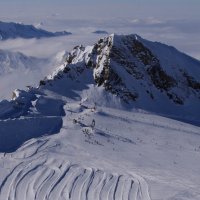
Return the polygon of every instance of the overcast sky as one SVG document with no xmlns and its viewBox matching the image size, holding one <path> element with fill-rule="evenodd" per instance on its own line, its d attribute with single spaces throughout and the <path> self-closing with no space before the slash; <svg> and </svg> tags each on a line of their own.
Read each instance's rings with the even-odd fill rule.
<svg viewBox="0 0 200 200">
<path fill-rule="evenodd" d="M 5 9 L 10 8 L 12 12 L 15 11 L 17 12 L 19 8 L 23 9 L 24 6 L 27 10 L 34 9 L 38 9 L 39 12 L 48 12 L 52 10 L 52 8 L 59 12 L 59 9 L 62 13 L 64 10 L 70 15 L 75 18 L 74 14 L 78 15 L 78 16 L 102 18 L 107 17 L 145 17 L 152 16 L 150 17 L 171 18 L 200 18 L 200 0 L 98 0 L 100 1 L 94 0 L 0 0 L 0 10 L 4 13 Z M 76 13 L 76 9 L 77 11 L 83 10 L 79 13 Z M 36 13 L 29 13 L 30 15 L 34 15 Z M 21 13 L 17 13 L 20 15 Z M 12 14 L 13 13 L 7 13 Z"/>
</svg>

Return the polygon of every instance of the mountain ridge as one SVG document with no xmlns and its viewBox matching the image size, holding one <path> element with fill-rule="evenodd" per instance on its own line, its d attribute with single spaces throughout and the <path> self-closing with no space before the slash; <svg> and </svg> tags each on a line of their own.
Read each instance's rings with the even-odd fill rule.
<svg viewBox="0 0 200 200">
<path fill-rule="evenodd" d="M 97 43 L 92 46 L 83 47 L 82 45 L 75 47 L 68 55 L 64 64 L 57 68 L 53 74 L 48 76 L 43 80 L 41 80 L 38 88 L 31 88 L 30 91 L 22 92 L 22 97 L 25 93 L 24 100 L 30 95 L 37 96 L 37 92 L 48 90 L 68 98 L 88 99 L 86 100 L 100 105 L 104 105 L 122 107 L 126 109 L 140 109 L 177 119 L 198 123 L 199 115 L 200 83 L 200 79 L 198 71 L 200 72 L 200 62 L 184 54 L 179 52 L 174 48 L 158 43 L 151 42 L 143 39 L 139 36 L 135 34 L 131 35 L 116 35 L 114 34 L 100 39 Z M 167 52 L 172 50 L 176 52 L 172 54 L 163 61 L 163 55 L 158 55 L 152 47 L 158 45 L 157 49 L 162 48 Z M 27 98 L 27 104 L 31 106 L 31 100 Z M 174 59 L 174 62 L 172 58 L 176 58 L 181 55 L 181 59 Z M 188 68 L 188 58 L 191 64 Z M 1 112 L 0 117 L 4 118 Z M 182 65 L 186 59 L 186 64 Z M 172 62 L 175 66 L 170 66 Z M 17 97 L 13 100 L 17 102 Z"/>
<path fill-rule="evenodd" d="M 87 199 L 128 200 L 174 199 L 199 200 L 199 187 L 200 183 L 199 164 L 200 148 L 199 144 L 200 130 L 199 123 L 195 126 L 194 121 L 199 122 L 199 95 L 198 82 L 199 74 L 195 74 L 197 65 L 176 65 L 184 63 L 185 56 L 181 57 L 181 61 L 171 60 L 176 64 L 175 70 L 171 64 L 163 67 L 164 61 L 149 48 L 145 48 L 145 44 L 137 35 L 121 36 L 111 35 L 101 39 L 95 45 L 85 47 L 81 45 L 77 46 L 68 54 L 63 64 L 56 68 L 54 72 L 41 81 L 38 87 L 29 86 L 27 90 L 14 90 L 12 100 L 4 100 L 0 102 L 0 199 L 23 200 L 47 199 L 52 200 L 70 199 L 77 200 Z M 172 92 L 183 97 L 183 104 L 177 103 L 166 94 Z M 180 68 L 185 71 L 193 82 L 191 87 Z M 174 56 L 179 58 L 180 52 L 173 53 L 171 57 L 163 57 L 170 60 Z M 187 119 L 191 119 L 191 124 L 183 122 Z M 64 51 L 58 58 L 66 55 Z M 164 46 L 166 52 L 170 47 Z M 145 90 L 149 87 L 149 93 Z M 169 118 L 180 118 L 175 120 Z"/>
<path fill-rule="evenodd" d="M 33 38 L 37 38 L 37 39 L 45 37 L 52 37 L 68 35 L 73 34 L 71 33 L 66 31 L 56 32 L 51 32 L 41 29 L 39 29 L 35 27 L 32 25 L 25 25 L 20 23 L 8 22 L 4 22 L 0 21 L 0 40 L 5 40 L 9 39 L 22 38 L 28 39 Z"/>
<path fill-rule="evenodd" d="M 95 45 L 88 47 L 79 46 L 75 47 L 73 51 L 69 53 L 65 64 L 52 75 L 45 80 L 40 82 L 41 86 L 55 79 L 60 78 L 66 74 L 72 79 L 76 79 L 80 74 L 86 70 L 92 70 L 93 78 L 91 75 L 90 78 L 97 87 L 103 87 L 106 91 L 119 97 L 128 104 L 146 110 L 166 115 L 174 115 L 179 118 L 189 115 L 192 117 L 193 113 L 196 119 L 199 116 L 198 111 L 200 95 L 200 79 L 199 75 L 200 71 L 200 62 L 176 50 L 176 49 L 163 44 L 158 43 L 148 42 L 137 35 L 121 36 L 112 34 L 110 36 L 100 39 Z M 148 48 L 145 46 L 156 46 L 156 45 L 164 51 L 169 52 L 173 50 L 169 57 L 165 56 L 163 61 L 163 55 L 158 55 L 153 48 Z M 146 105 L 149 101 L 150 106 Z M 174 109 L 177 109 L 178 115 Z M 180 60 L 176 58 L 180 56 Z"/>
<path fill-rule="evenodd" d="M 43 58 L 38 58 L 30 56 L 26 56 L 26 55 L 20 52 L 13 52 L 5 50 L 1 50 L 0 48 L 0 75 L 5 75 L 14 71 L 18 69 L 26 70 L 27 69 L 31 69 L 33 70 L 37 68 L 37 65 L 42 65 L 42 63 L 45 63 L 47 59 Z"/>
<path fill-rule="evenodd" d="M 121 103 L 122 107 L 143 109 L 151 112 L 180 119 L 187 120 L 191 119 L 195 121 L 199 118 L 200 81 L 198 70 L 200 73 L 200 62 L 185 55 L 179 52 L 175 49 L 176 54 L 172 54 L 163 61 L 161 56 L 155 55 L 150 48 L 145 46 L 155 45 L 159 43 L 148 42 L 137 35 L 119 36 L 113 34 L 100 40 L 92 46 L 84 47 L 81 45 L 74 48 L 68 55 L 64 64 L 57 68 L 53 74 L 40 81 L 40 87 L 36 90 L 52 90 L 70 98 L 70 95 L 82 98 L 93 99 L 97 104 L 102 104 L 112 105 L 112 100 L 103 100 L 105 94 L 116 101 L 118 106 Z M 175 60 L 175 64 L 171 68 L 171 62 L 168 66 L 168 59 L 181 55 L 183 60 L 180 63 Z M 188 59 L 196 64 L 189 67 L 181 64 Z M 163 46 L 167 52 L 172 48 L 165 45 Z M 94 100 L 92 93 L 93 93 L 99 97 Z M 89 93 L 91 96 L 84 97 L 85 93 Z M 78 90 L 78 96 L 73 91 L 73 90 Z M 86 91 L 91 85 L 93 89 Z"/>
</svg>

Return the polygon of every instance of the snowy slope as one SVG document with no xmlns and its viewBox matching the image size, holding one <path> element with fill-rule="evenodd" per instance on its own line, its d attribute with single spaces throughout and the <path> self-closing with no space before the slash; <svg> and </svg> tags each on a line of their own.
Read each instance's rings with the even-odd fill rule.
<svg viewBox="0 0 200 200">
<path fill-rule="evenodd" d="M 27 25 L 11 22 L 1 22 L 0 20 L 0 39 L 2 40 L 18 38 L 34 38 L 51 37 L 67 35 L 72 34 L 69 32 L 64 31 L 60 32 L 56 32 L 54 33 L 44 30 L 35 28 L 35 27 L 31 25 Z"/>
<path fill-rule="evenodd" d="M 66 77 L 66 81 L 79 79 L 84 74 L 90 74 L 86 84 L 91 84 L 96 86 L 104 91 L 120 98 L 121 102 L 126 102 L 123 106 L 127 108 L 138 108 L 185 121 L 192 121 L 199 124 L 200 102 L 200 62 L 176 50 L 176 49 L 163 44 L 147 41 L 136 35 L 123 36 L 111 35 L 100 40 L 93 46 L 89 47 L 77 46 L 69 55 L 65 64 L 60 69 L 56 71 L 53 77 L 46 81 L 47 85 L 51 83 L 51 79 L 55 79 L 61 76 Z M 100 105 L 105 102 L 100 99 L 105 97 L 104 95 L 95 101 Z M 87 98 L 93 98 L 93 94 Z M 45 85 L 45 80 L 41 82 Z"/>
<path fill-rule="evenodd" d="M 47 136 L 37 139 L 33 139 L 24 144 L 20 149 L 12 153 L 1 154 L 0 163 L 1 163 L 0 184 L 0 195 L 1 199 L 23 200 L 28 199 L 47 199 L 51 200 L 56 199 L 71 199 L 78 200 L 87 199 L 91 200 L 96 199 L 126 199 L 135 200 L 164 199 L 198 200 L 200 197 L 199 188 L 200 184 L 199 169 L 199 163 L 200 151 L 199 147 L 200 135 L 200 129 L 197 127 L 149 114 L 137 112 L 129 112 L 116 109 L 112 109 L 97 106 L 95 110 L 86 104 L 80 102 L 68 100 L 64 109 L 66 116 L 63 117 L 63 124 L 59 134 L 51 136 Z M 14 127 L 13 134 L 22 126 L 24 131 L 28 134 L 37 129 L 37 133 L 41 133 L 41 127 L 49 127 L 41 120 L 42 126 L 36 123 L 34 123 L 41 118 L 35 118 L 21 119 L 21 124 L 14 120 L 4 121 L 7 126 Z M 90 127 L 94 118 L 96 123 L 94 128 Z M 54 121 L 49 121 L 48 125 L 55 125 Z M 33 130 L 30 126 L 32 119 Z M 51 93 L 51 97 L 56 97 Z"/>
<path fill-rule="evenodd" d="M 154 200 L 158 199 L 167 200 L 199 200 L 200 175 L 199 171 L 200 157 L 200 127 L 181 122 L 190 119 L 192 124 L 199 123 L 199 100 L 198 75 L 193 72 L 198 69 L 199 62 L 175 50 L 171 56 L 165 59 L 174 59 L 173 55 L 181 56 L 181 63 L 177 58 L 176 63 L 181 70 L 175 70 L 171 74 L 161 55 L 157 55 L 154 44 L 166 51 L 172 48 L 165 45 L 149 42 L 135 35 L 127 36 L 110 35 L 110 36 L 100 40 L 93 46 L 76 46 L 68 56 L 65 63 L 55 70 L 53 74 L 40 81 L 40 85 L 36 88 L 30 87 L 27 91 L 15 90 L 11 101 L 0 101 L 0 163 L 0 199 L 21 200 L 65 199 L 84 200 L 104 199 L 111 200 Z M 182 103 L 176 102 L 175 96 L 184 98 Z M 184 65 L 184 60 L 189 60 L 190 68 Z M 170 118 L 163 117 L 158 114 L 168 115 Z M 180 118 L 180 121 L 169 119 L 171 118 Z M 167 94 L 175 94 L 172 98 Z M 152 99 L 150 91 L 154 97 Z"/>
</svg>

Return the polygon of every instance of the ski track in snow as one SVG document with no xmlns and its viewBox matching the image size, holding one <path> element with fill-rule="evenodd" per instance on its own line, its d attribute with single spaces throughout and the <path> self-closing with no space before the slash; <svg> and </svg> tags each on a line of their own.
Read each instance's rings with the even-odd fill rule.
<svg viewBox="0 0 200 200">
<path fill-rule="evenodd" d="M 27 160 L 26 162 L 20 163 L 5 177 L 0 186 L 0 199 L 13 200 L 66 200 L 68 199 L 81 200 L 150 200 L 147 183 L 145 181 L 142 177 L 131 174 L 120 174 L 105 172 L 103 170 L 84 167 L 59 159 L 48 158 L 43 155 L 42 159 Z"/>
</svg>

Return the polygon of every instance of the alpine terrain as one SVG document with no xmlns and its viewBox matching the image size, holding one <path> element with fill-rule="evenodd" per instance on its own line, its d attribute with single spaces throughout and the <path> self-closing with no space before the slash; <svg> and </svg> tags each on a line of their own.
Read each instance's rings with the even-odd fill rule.
<svg viewBox="0 0 200 200">
<path fill-rule="evenodd" d="M 180 52 L 173 47 L 156 42 L 151 42 L 136 35 L 117 35 L 113 34 L 99 40 L 92 46 L 76 46 L 67 56 L 63 64 L 55 69 L 54 73 L 42 79 L 37 87 L 30 87 L 26 90 L 16 89 L 12 95 L 12 101 L 4 100 L 0 102 L 0 200 L 62 200 L 66 199 L 81 200 L 200 200 L 200 72 L 200 62 Z"/>
<path fill-rule="evenodd" d="M 11 98 L 12 92 L 16 87 L 19 88 L 25 88 L 25 86 L 33 84 L 33 85 L 37 85 L 40 79 L 42 78 L 48 73 L 52 72 L 53 65 L 54 66 L 62 64 L 66 55 L 66 51 L 62 51 L 58 53 L 54 56 L 50 58 L 39 58 L 31 56 L 24 55 L 23 53 L 18 52 L 14 52 L 6 50 L 1 50 L 0 48 L 0 91 L 1 91 L 0 95 L 0 99 L 9 98 Z"/>
<path fill-rule="evenodd" d="M 37 28 L 32 25 L 25 25 L 20 23 L 8 22 L 4 22 L 0 21 L 0 40 L 12 39 L 19 38 L 23 38 L 27 39 L 34 38 L 53 37 L 60 36 L 69 35 L 72 33 L 66 31 L 56 32 L 55 33 L 40 29 Z"/>
</svg>

